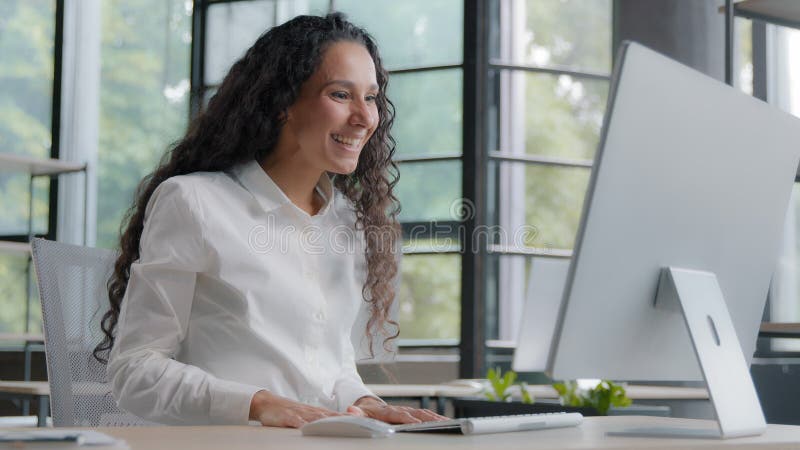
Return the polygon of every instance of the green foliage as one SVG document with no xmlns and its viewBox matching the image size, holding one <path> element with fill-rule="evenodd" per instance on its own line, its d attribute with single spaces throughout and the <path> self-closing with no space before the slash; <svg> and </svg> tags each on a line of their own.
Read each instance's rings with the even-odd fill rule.
<svg viewBox="0 0 800 450">
<path fill-rule="evenodd" d="M 632 401 L 626 394 L 624 387 L 607 380 L 602 380 L 598 385 L 587 391 L 580 390 L 576 381 L 568 381 L 553 384 L 554 389 L 558 392 L 562 405 L 578 407 L 590 407 L 596 409 L 600 415 L 606 415 L 611 406 L 618 407 L 626 407 L 631 405 Z"/>
<path fill-rule="evenodd" d="M 436 220 L 448 221 L 458 219 L 453 217 L 452 206 L 456 199 L 461 199 L 461 163 L 457 161 L 445 161 L 420 164 L 406 164 L 401 167 L 401 180 L 396 187 L 395 194 L 401 201 L 403 207 L 398 219 L 405 222 Z M 442 173 L 452 175 L 443 177 Z M 425 198 L 425 201 L 417 201 L 421 198 Z"/>
<path fill-rule="evenodd" d="M 0 9 L 0 152 L 39 157 L 46 157 L 50 155 L 51 139 L 50 132 L 53 77 L 53 63 L 55 2 L 51 0 L 14 1 L 4 0 Z M 0 177 L 0 209 L 3 213 L 0 217 L 0 235 L 11 234 L 26 234 L 28 221 L 28 177 L 21 174 L 2 173 Z M 46 222 L 49 207 L 47 199 L 47 180 L 37 184 L 33 205 L 34 220 L 36 225 Z M 39 190 L 41 184 L 45 189 Z"/>
<path fill-rule="evenodd" d="M 189 70 L 191 11 L 187 11 L 183 0 L 107 0 L 101 3 L 102 28 L 101 43 L 100 119 L 98 161 L 97 246 L 115 247 L 123 213 L 131 205 L 134 190 L 142 177 L 151 171 L 169 145 L 183 134 L 188 118 L 188 91 L 182 95 L 169 97 L 165 92 L 189 81 Z"/>
<path fill-rule="evenodd" d="M 520 392 L 523 405 L 524 404 L 533 404 L 534 402 L 533 396 L 532 396 L 528 390 L 528 386 L 526 382 L 521 382 L 519 383 L 520 387 Z"/>
<path fill-rule="evenodd" d="M 514 383 L 517 377 L 515 372 L 510 370 L 503 375 L 501 368 L 497 367 L 496 369 L 489 369 L 487 373 L 487 378 L 492 389 L 493 390 L 485 392 L 486 398 L 492 401 L 510 401 L 511 395 L 508 390 Z"/>
<path fill-rule="evenodd" d="M 0 311 L 0 332 L 24 332 L 25 300 L 25 283 L 20 281 L 24 279 L 27 261 L 24 257 L 4 254 L 0 254 L 0 300 L 2 300 Z"/>
<path fill-rule="evenodd" d="M 463 58 L 463 2 L 459 0 L 411 0 L 399 2 L 392 0 L 337 0 L 335 8 L 345 13 L 355 23 L 366 28 L 376 39 L 385 65 L 389 69 L 414 66 L 459 63 Z M 397 142 L 396 156 L 456 154 L 462 151 L 462 101 L 463 77 L 461 68 L 435 71 L 391 75 L 387 95 L 395 105 L 396 115 L 392 133 Z M 402 277 L 399 292 L 399 321 L 402 339 L 458 339 L 460 330 L 461 268 L 459 255 L 405 255 L 401 264 Z M 451 220 L 450 205 L 461 196 L 461 163 L 457 161 L 400 164 L 401 177 L 395 192 L 403 206 L 400 221 Z M 430 235 L 409 243 L 413 245 L 426 245 Z"/>
<path fill-rule="evenodd" d="M 389 68 L 459 63 L 463 57 L 463 0 L 406 0 L 399 2 L 395 0 L 336 0 L 336 9 L 345 12 L 353 22 L 366 28 L 375 38 L 381 51 L 382 59 Z"/>
<path fill-rule="evenodd" d="M 445 254 L 447 255 L 404 255 L 401 262 L 401 279 L 399 293 L 399 311 L 398 316 L 401 327 L 401 338 L 406 339 L 454 339 L 459 337 L 460 311 L 460 278 L 461 268 L 459 255 Z"/>
<path fill-rule="evenodd" d="M 49 157 L 51 144 L 51 107 L 52 103 L 55 0 L 2 0 L 0 4 L 0 152 L 39 157 Z M 0 331 L 18 332 L 25 331 L 26 283 L 33 283 L 27 272 L 28 262 L 27 257 L 11 254 L 0 254 Z M 26 234 L 29 215 L 29 178 L 23 174 L 1 173 L 0 179 L 0 235 Z M 34 231 L 44 231 L 49 207 L 48 200 L 49 182 L 46 178 L 34 181 L 33 216 Z M 40 330 L 40 309 L 37 305 L 36 288 L 31 284 L 30 332 Z"/>
<path fill-rule="evenodd" d="M 491 401 L 506 402 L 511 401 L 511 393 L 507 391 L 514 385 L 518 375 L 512 370 L 503 373 L 501 368 L 497 368 L 488 370 L 487 375 L 487 379 L 490 383 L 491 389 L 484 392 L 485 397 Z M 518 382 L 522 403 L 527 404 L 534 404 L 534 399 L 528 390 L 528 386 L 526 382 Z"/>
<path fill-rule="evenodd" d="M 560 383 L 555 383 L 552 385 L 559 395 L 562 405 L 579 407 L 584 406 L 584 399 L 578 392 L 578 386 L 576 381 L 565 381 Z"/>
</svg>

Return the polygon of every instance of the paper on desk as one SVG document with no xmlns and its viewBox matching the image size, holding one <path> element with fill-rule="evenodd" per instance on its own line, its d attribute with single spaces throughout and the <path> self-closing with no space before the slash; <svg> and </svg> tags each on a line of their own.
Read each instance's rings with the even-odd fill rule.
<svg viewBox="0 0 800 450">
<path fill-rule="evenodd" d="M 19 442 L 49 442 L 47 443 L 59 442 L 76 446 L 105 446 L 123 449 L 129 448 L 125 441 L 121 440 L 100 432 L 89 430 L 63 429 L 33 429 L 27 430 L 0 431 L 0 443 Z"/>
</svg>

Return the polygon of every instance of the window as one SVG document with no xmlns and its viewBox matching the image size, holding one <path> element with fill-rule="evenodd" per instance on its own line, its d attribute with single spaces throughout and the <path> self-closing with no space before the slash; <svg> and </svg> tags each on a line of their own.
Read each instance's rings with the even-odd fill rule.
<svg viewBox="0 0 800 450">
<path fill-rule="evenodd" d="M 515 319 L 522 305 L 531 255 L 569 257 L 604 111 L 611 60 L 611 0 L 488 0 L 484 3 L 459 0 L 360 1 L 356 0 L 109 0 L 96 4 L 99 27 L 95 66 L 98 74 L 96 132 L 93 147 L 69 154 L 75 159 L 96 159 L 90 192 L 90 244 L 115 247 L 121 220 L 140 178 L 152 170 L 169 143 L 179 139 L 188 121 L 187 111 L 195 111 L 210 98 L 229 67 L 263 31 L 301 13 L 323 14 L 335 8 L 372 33 L 380 46 L 384 64 L 391 74 L 388 95 L 396 105 L 394 133 L 401 176 L 396 192 L 401 202 L 404 243 L 398 315 L 401 323 L 401 343 L 452 345 L 462 337 L 462 304 L 472 296 L 486 302 L 486 323 L 476 333 L 489 339 L 514 340 L 516 333 Z M 52 80 L 52 31 L 55 0 L 3 3 L 0 27 L 21 26 L 31 34 L 25 40 L 12 33 L 0 34 L 4 67 L 23 67 L 29 88 L 12 90 L 34 98 L 24 120 L 3 120 L 3 124 L 30 124 L 1 134 L 25 141 L 18 150 L 46 156 L 49 150 L 49 110 Z M 490 238 L 486 249 L 475 245 L 474 236 L 464 236 L 464 220 L 475 212 L 464 188 L 480 182 L 470 178 L 475 170 L 486 176 L 478 195 L 487 195 L 486 216 L 478 219 Z M 0 233 L 16 234 L 28 218 L 22 213 L 0 218 Z M 464 142 L 477 111 L 474 95 L 480 96 L 482 142 Z M 488 30 L 464 30 L 476 7 L 486 4 Z M 487 277 L 487 292 L 462 292 L 463 279 Z M 46 231 L 47 195 L 36 201 L 37 228 Z M 465 55 L 482 59 L 477 66 L 487 71 L 476 82 Z M 483 259 L 484 274 L 464 265 L 474 255 Z M 0 277 L 18 278 L 5 259 L 0 259 Z M 476 144 L 487 157 L 475 167 L 471 158 Z M 20 197 L 28 186 L 3 179 Z M 0 99 L 0 115 L 18 114 Z M 466 48 L 464 39 L 479 35 L 476 48 Z M 21 206 L 4 198 L 0 199 L 8 212 Z M 42 20 L 39 29 L 28 24 L 38 13 Z M 48 186 L 37 186 L 37 192 L 47 193 Z M 9 289 L 10 283 L 0 282 L 1 289 Z"/>
<path fill-rule="evenodd" d="M 56 14 L 56 0 L 11 0 L 0 3 L 0 134 L 0 152 L 43 158 L 50 157 L 53 141 L 51 131 L 52 125 Z M 36 291 L 29 274 L 28 254 L 15 252 L 7 253 L 0 251 L 0 332 L 41 331 L 39 312 L 35 295 L 27 295 Z M 0 208 L 4 212 L 0 217 L 0 240 L 25 241 L 28 235 L 29 207 L 29 176 L 0 171 Z M 48 178 L 36 178 L 33 187 L 33 232 L 43 234 L 48 232 L 49 198 L 50 188 Z"/>
<path fill-rule="evenodd" d="M 389 1 L 321 0 L 298 1 L 276 0 L 202 2 L 197 12 L 205 15 L 205 34 L 201 37 L 204 57 L 196 90 L 205 103 L 210 98 L 229 67 L 265 30 L 300 14 L 325 14 L 333 9 L 345 13 L 352 22 L 367 29 L 377 40 L 384 66 L 391 72 L 388 93 L 397 110 L 393 131 L 397 144 L 395 156 L 400 166 L 401 178 L 395 192 L 404 207 L 400 215 L 405 235 L 404 256 L 401 263 L 402 279 L 399 289 L 399 316 L 402 342 L 425 340 L 452 343 L 460 334 L 460 261 L 457 241 L 452 240 L 454 233 L 453 205 L 461 196 L 462 108 L 463 2 L 459 0 L 410 1 L 400 2 Z M 448 243 L 435 242 L 432 232 L 437 223 L 446 228 L 445 237 L 452 238 Z"/>
<path fill-rule="evenodd" d="M 100 247 L 117 247 L 122 216 L 131 205 L 134 191 L 140 180 L 153 169 L 169 144 L 180 138 L 186 127 L 188 113 L 192 2 L 185 0 L 115 0 L 100 2 L 100 40 L 99 119 L 96 161 L 96 244 Z"/>
<path fill-rule="evenodd" d="M 260 35 L 268 29 L 301 14 L 323 14 L 328 10 L 329 0 L 276 0 L 212 1 L 195 1 L 198 12 L 203 18 L 201 22 L 205 25 L 202 31 L 198 30 L 199 44 L 203 57 L 201 61 L 197 61 L 197 74 L 193 88 L 197 89 L 204 103 L 210 99 L 233 63 L 238 60 Z"/>
<path fill-rule="evenodd" d="M 511 345 L 516 338 L 526 290 L 531 257 L 569 257 L 577 231 L 592 161 L 601 130 L 612 60 L 611 47 L 612 1 L 538 0 L 497 0 L 492 3 L 492 14 L 488 88 L 490 114 L 487 118 L 489 162 L 489 208 L 488 226 L 496 231 L 491 234 L 487 263 L 489 274 L 486 333 L 487 339 L 504 341 Z"/>
<path fill-rule="evenodd" d="M 463 2 L 459 0 L 412 0 L 401 2 L 385 0 L 365 2 L 356 0 L 336 0 L 336 9 L 345 13 L 352 22 L 367 29 L 376 38 L 385 67 L 390 71 L 388 95 L 395 105 L 396 113 L 393 135 L 397 142 L 395 157 L 400 168 L 400 179 L 395 192 L 402 205 L 400 216 L 404 239 L 399 298 L 400 345 L 429 344 L 443 345 L 456 342 L 460 334 L 461 288 L 461 260 L 459 252 L 457 211 L 462 197 L 462 156 L 463 34 Z"/>
<path fill-rule="evenodd" d="M 784 229 L 784 244 L 772 285 L 768 310 L 768 320 L 775 322 L 800 322 L 800 238 L 800 184 L 796 183 L 791 199 Z M 800 30 L 767 25 L 767 71 L 768 101 L 783 110 L 800 117 L 800 63 L 795 56 L 800 52 Z M 772 339 L 771 350 L 779 352 L 800 352 L 800 341 L 796 339 Z"/>
</svg>

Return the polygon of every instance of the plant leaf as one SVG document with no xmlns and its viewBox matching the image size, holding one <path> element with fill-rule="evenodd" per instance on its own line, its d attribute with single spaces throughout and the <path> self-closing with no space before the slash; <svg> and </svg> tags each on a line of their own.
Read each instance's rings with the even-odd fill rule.
<svg viewBox="0 0 800 450">
<path fill-rule="evenodd" d="M 534 402 L 533 398 L 529 391 L 527 390 L 528 386 L 529 385 L 525 382 L 521 382 L 520 385 L 520 391 L 522 399 L 522 403 L 525 404 L 533 404 Z"/>
</svg>

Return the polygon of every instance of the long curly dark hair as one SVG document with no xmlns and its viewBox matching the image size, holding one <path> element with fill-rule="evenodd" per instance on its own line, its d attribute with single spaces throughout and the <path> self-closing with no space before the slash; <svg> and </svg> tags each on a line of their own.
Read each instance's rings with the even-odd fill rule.
<svg viewBox="0 0 800 450">
<path fill-rule="evenodd" d="M 120 253 L 107 285 L 110 307 L 100 322 L 105 337 L 92 354 L 104 364 L 114 343 L 121 304 L 129 281 L 131 264 L 138 259 L 146 205 L 157 187 L 170 177 L 201 171 L 221 171 L 252 160 L 262 161 L 273 151 L 284 123 L 285 113 L 297 98 L 303 83 L 310 78 L 320 64 L 324 51 L 333 43 L 347 41 L 363 44 L 374 61 L 379 91 L 376 100 L 379 116 L 377 128 L 361 152 L 356 170 L 348 175 L 336 175 L 334 184 L 355 206 L 357 228 L 364 231 L 368 272 L 362 292 L 365 301 L 370 304 L 371 315 L 364 333 L 369 337 L 369 348 L 372 353 L 374 334 L 382 334 L 384 346 L 399 335 L 399 325 L 388 316 L 395 295 L 392 281 L 398 270 L 394 253 L 399 234 L 396 216 L 401 208 L 392 191 L 399 178 L 398 168 L 392 160 L 396 144 L 390 133 L 394 117 L 394 106 L 386 95 L 388 77 L 374 40 L 365 30 L 353 25 L 340 12 L 324 16 L 299 16 L 264 33 L 231 68 L 206 108 L 190 123 L 186 135 L 166 152 L 156 169 L 142 180 L 136 190 L 133 204 L 127 212 L 121 226 Z"/>
</svg>

